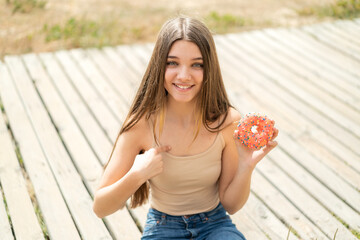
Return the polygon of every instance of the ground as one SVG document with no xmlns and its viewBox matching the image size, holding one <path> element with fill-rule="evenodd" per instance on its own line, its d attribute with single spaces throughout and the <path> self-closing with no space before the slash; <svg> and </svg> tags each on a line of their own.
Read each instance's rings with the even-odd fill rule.
<svg viewBox="0 0 360 240">
<path fill-rule="evenodd" d="M 127 43 L 153 42 L 158 31 L 164 21 L 169 18 L 181 14 L 197 17 L 203 20 L 215 34 L 244 31 L 267 27 L 296 26 L 333 19 L 328 17 L 319 17 L 313 14 L 307 14 L 315 9 L 334 4 L 335 0 L 220 0 L 188 0 L 176 1 L 154 0 L 149 1 L 143 0 L 109 0 L 105 1 L 93 0 L 7 0 L 0 2 L 0 58 L 10 54 L 19 54 L 29 52 L 40 52 L 79 47 L 97 47 Z"/>
</svg>

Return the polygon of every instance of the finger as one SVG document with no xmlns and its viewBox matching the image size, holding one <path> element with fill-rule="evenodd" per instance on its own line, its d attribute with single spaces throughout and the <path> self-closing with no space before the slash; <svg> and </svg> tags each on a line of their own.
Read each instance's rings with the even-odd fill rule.
<svg viewBox="0 0 360 240">
<path fill-rule="evenodd" d="M 276 141 L 269 141 L 267 145 L 268 146 L 271 148 L 273 148 L 277 146 L 278 144 L 278 142 Z"/>
<path fill-rule="evenodd" d="M 169 145 L 165 145 L 165 146 L 156 147 L 155 150 L 155 154 L 158 154 L 163 152 L 167 152 L 171 150 L 171 147 Z"/>
<path fill-rule="evenodd" d="M 277 128 L 274 128 L 273 135 L 271 139 L 271 140 L 275 139 L 278 135 L 279 131 Z"/>
</svg>

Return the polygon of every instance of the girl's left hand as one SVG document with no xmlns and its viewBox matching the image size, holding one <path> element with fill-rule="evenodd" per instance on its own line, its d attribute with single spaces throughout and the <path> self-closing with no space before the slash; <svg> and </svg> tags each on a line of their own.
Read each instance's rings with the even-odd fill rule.
<svg viewBox="0 0 360 240">
<path fill-rule="evenodd" d="M 277 141 L 274 141 L 278 134 L 279 130 L 274 127 L 274 130 L 273 135 L 269 142 L 265 146 L 258 150 L 249 148 L 243 145 L 237 138 L 238 134 L 238 130 L 235 130 L 233 136 L 234 140 L 236 144 L 239 156 L 239 164 L 243 165 L 244 167 L 248 167 L 252 169 L 254 169 L 257 163 L 263 158 L 273 149 L 278 145 Z"/>
</svg>

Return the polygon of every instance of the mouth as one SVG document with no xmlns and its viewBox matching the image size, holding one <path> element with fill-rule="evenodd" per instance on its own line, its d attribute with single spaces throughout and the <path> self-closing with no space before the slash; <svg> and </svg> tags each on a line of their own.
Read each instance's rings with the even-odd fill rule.
<svg viewBox="0 0 360 240">
<path fill-rule="evenodd" d="M 177 89 L 182 90 L 186 90 L 190 89 L 195 85 L 182 85 L 173 83 L 173 84 Z"/>
</svg>

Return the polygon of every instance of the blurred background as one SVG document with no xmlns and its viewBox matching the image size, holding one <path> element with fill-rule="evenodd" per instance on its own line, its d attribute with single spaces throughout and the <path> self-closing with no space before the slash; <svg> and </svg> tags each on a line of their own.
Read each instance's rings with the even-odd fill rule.
<svg viewBox="0 0 360 240">
<path fill-rule="evenodd" d="M 345 19 L 360 16 L 360 0 L 354 0 L 224 0 L 220 1 L 212 0 L 188 0 L 176 1 L 154 0 L 150 1 L 140 0 L 110 0 L 106 1 L 90 0 L 2 0 L 0 4 L 0 59 L 3 59 L 4 55 L 19 54 L 30 52 L 40 52 L 83 47 L 99 47 L 133 43 L 153 42 L 161 26 L 165 20 L 180 14 L 194 16 L 203 20 L 215 34 L 244 31 L 268 27 L 295 26 L 337 19 Z"/>
</svg>

